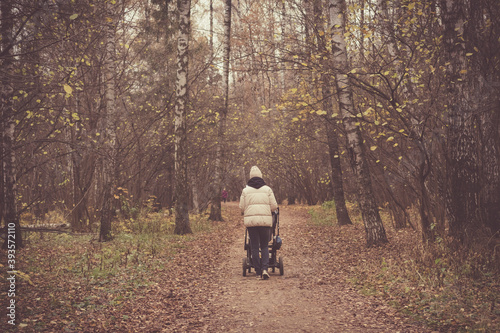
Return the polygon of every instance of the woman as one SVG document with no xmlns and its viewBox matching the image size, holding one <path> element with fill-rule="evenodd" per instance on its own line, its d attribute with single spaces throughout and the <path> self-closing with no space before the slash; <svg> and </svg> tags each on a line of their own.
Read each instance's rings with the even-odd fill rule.
<svg viewBox="0 0 500 333">
<path fill-rule="evenodd" d="M 250 173 L 250 178 L 241 195 L 239 207 L 244 212 L 244 225 L 247 227 L 250 239 L 252 262 L 258 278 L 267 279 L 270 277 L 268 272 L 269 258 L 269 251 L 268 244 L 271 236 L 272 226 L 272 211 L 276 210 L 278 207 L 274 194 L 271 188 L 267 186 L 262 178 L 262 174 L 257 166 L 252 166 Z M 259 261 L 259 249 L 261 253 L 261 257 Z"/>
</svg>

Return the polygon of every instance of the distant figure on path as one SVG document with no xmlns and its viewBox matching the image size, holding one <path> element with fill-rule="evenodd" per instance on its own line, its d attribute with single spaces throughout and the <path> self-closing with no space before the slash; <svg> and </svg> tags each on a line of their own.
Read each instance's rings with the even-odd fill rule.
<svg viewBox="0 0 500 333">
<path fill-rule="evenodd" d="M 278 205 L 272 190 L 262 179 L 262 174 L 257 166 L 252 166 L 250 173 L 250 178 L 240 197 L 240 202 L 239 206 L 244 214 L 244 225 L 247 227 L 250 239 L 252 261 L 258 278 L 267 279 L 270 277 L 268 272 L 269 260 L 269 251 L 268 244 L 271 237 L 272 225 L 272 212 L 278 208 Z M 261 253 L 261 258 L 259 261 L 259 248 Z"/>
<path fill-rule="evenodd" d="M 228 193 L 225 188 L 222 192 L 222 199 L 225 204 L 227 199 L 228 195 Z"/>
</svg>

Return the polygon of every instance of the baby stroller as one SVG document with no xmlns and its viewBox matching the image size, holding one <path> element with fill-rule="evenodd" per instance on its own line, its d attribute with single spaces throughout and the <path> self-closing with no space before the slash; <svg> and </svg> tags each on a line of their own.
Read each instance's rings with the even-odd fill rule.
<svg viewBox="0 0 500 333">
<path fill-rule="evenodd" d="M 277 258 L 277 251 L 281 248 L 282 242 L 281 238 L 279 236 L 279 207 L 276 211 L 272 212 L 273 225 L 272 228 L 272 243 L 268 245 L 269 247 L 269 269 L 274 273 L 276 268 L 278 268 L 280 272 L 280 276 L 284 274 L 283 260 L 281 257 Z M 249 241 L 248 230 L 245 230 L 245 241 L 244 248 L 246 251 L 246 258 L 243 258 L 242 266 L 243 270 L 243 276 L 246 276 L 247 272 L 251 274 L 251 269 L 255 267 L 252 262 L 250 241 Z"/>
</svg>

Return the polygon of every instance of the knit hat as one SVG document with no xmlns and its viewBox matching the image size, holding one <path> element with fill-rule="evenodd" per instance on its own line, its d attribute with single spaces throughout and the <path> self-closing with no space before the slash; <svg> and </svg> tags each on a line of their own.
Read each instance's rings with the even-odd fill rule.
<svg viewBox="0 0 500 333">
<path fill-rule="evenodd" d="M 252 166 L 250 172 L 250 179 L 256 177 L 262 178 L 262 174 L 260 170 L 257 166 Z"/>
</svg>

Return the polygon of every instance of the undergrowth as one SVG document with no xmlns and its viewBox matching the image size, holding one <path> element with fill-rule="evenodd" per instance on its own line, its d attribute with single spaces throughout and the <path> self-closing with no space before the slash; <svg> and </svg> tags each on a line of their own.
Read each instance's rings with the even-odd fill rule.
<svg viewBox="0 0 500 333">
<path fill-rule="evenodd" d="M 312 223 L 316 225 L 323 226 L 331 226 L 336 224 L 336 215 L 331 213 L 335 211 L 335 201 L 328 201 L 323 203 L 319 209 L 313 208 L 309 209 L 308 213 L 310 214 Z"/>
<path fill-rule="evenodd" d="M 155 284 L 154 274 L 163 270 L 178 251 L 183 248 L 199 234 L 212 231 L 213 223 L 204 215 L 191 215 L 190 221 L 193 234 L 181 236 L 173 234 L 174 226 L 174 218 L 171 214 L 142 212 L 136 215 L 113 222 L 113 240 L 108 242 L 98 242 L 98 234 L 83 234 L 79 235 L 34 233 L 27 235 L 25 248 L 17 253 L 18 275 L 17 287 L 19 291 L 16 297 L 26 316 L 32 318 L 29 326 L 37 330 L 43 330 L 46 324 L 42 318 L 42 314 L 48 311 L 58 313 L 63 319 L 66 313 L 74 313 L 80 311 L 95 311 L 110 307 L 117 308 L 126 299 L 141 297 L 144 288 Z M 4 277 L 5 270 L 2 274 L 2 280 L 7 281 Z M 24 321 L 20 327 L 27 325 Z"/>
<path fill-rule="evenodd" d="M 380 247 L 367 250 L 369 258 L 359 256 L 360 263 L 345 269 L 348 275 L 347 280 L 355 286 L 364 294 L 383 298 L 398 310 L 435 330 L 450 332 L 500 332 L 500 305 L 498 301 L 500 294 L 498 255 L 487 246 L 488 239 L 465 250 L 459 250 L 448 240 L 438 238 L 431 244 L 422 244 L 420 234 L 410 229 L 395 230 L 391 225 L 389 214 L 382 210 L 381 214 L 389 239 L 389 244 Z M 335 204 L 328 202 L 310 209 L 311 221 L 314 225 L 336 228 L 335 233 L 342 233 L 342 227 L 336 225 Z M 362 223 L 360 214 L 355 205 L 349 204 L 348 207 L 353 224 Z M 359 235 L 348 235 L 348 237 L 365 237 L 361 234 L 363 229 L 359 228 Z M 343 240 L 348 243 L 353 241 L 344 234 Z"/>
<path fill-rule="evenodd" d="M 30 235 L 25 239 L 33 251 L 29 251 L 31 256 L 26 258 L 28 263 L 32 262 L 33 266 L 26 267 L 27 271 L 35 272 L 44 268 L 37 265 L 43 257 L 51 271 L 62 271 L 69 272 L 87 279 L 116 275 L 119 271 L 134 269 L 140 271 L 142 267 L 149 270 L 161 267 L 169 257 L 176 253 L 176 249 L 184 246 L 183 244 L 191 239 L 193 235 L 179 236 L 173 234 L 175 224 L 174 217 L 160 213 L 141 214 L 135 218 L 124 219 L 113 222 L 114 232 L 113 240 L 109 242 L 98 242 L 98 235 L 85 235 L 51 234 L 42 236 L 36 232 Z M 190 216 L 191 227 L 194 234 L 211 230 L 211 224 L 205 216 L 201 215 Z"/>
</svg>

